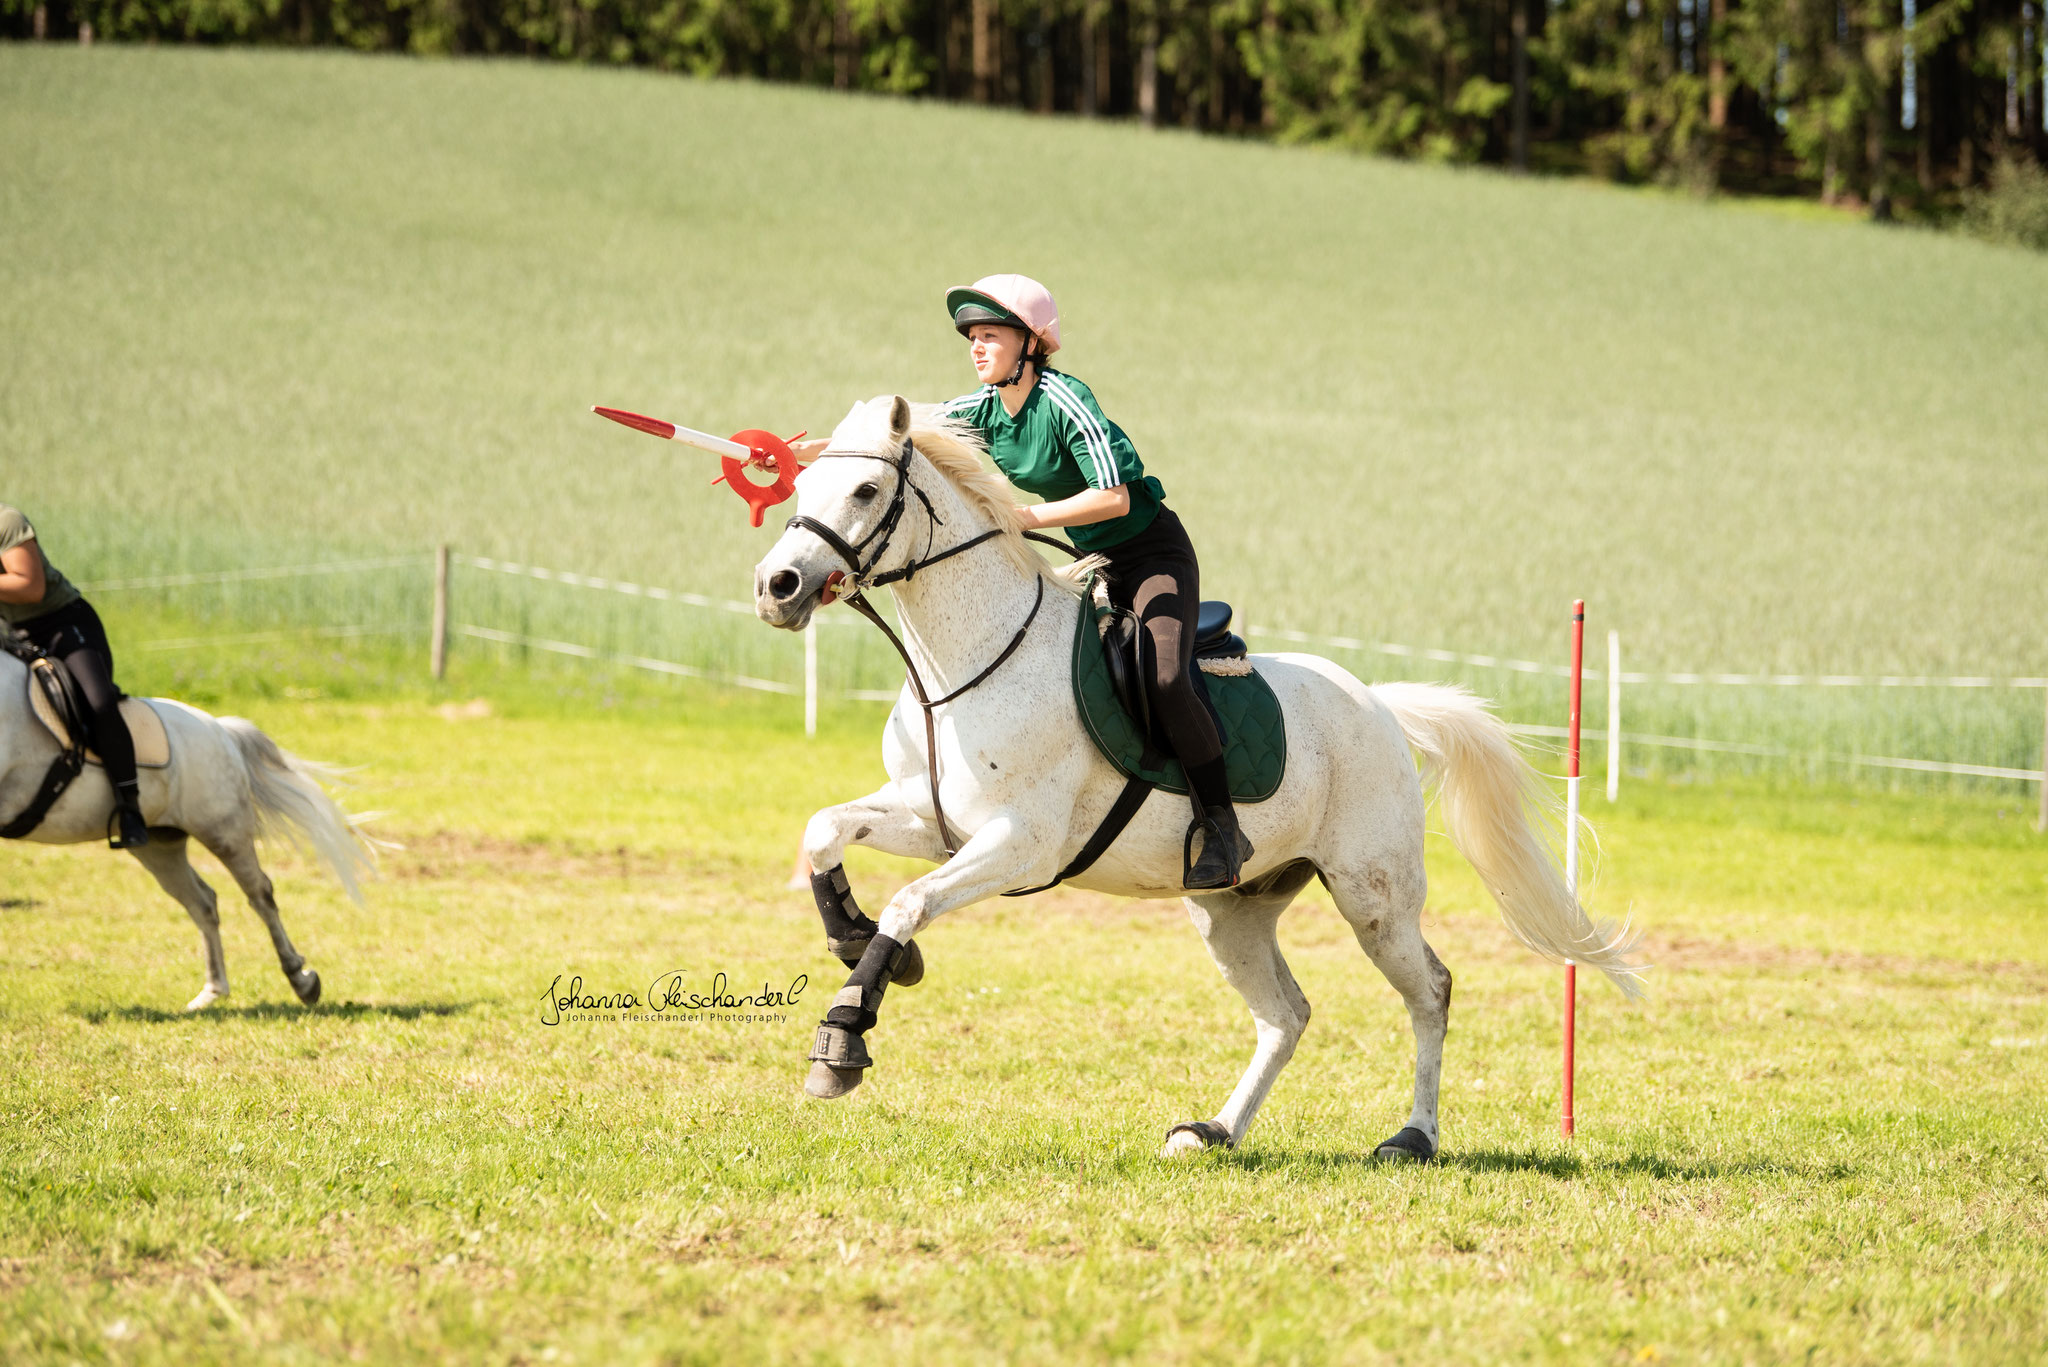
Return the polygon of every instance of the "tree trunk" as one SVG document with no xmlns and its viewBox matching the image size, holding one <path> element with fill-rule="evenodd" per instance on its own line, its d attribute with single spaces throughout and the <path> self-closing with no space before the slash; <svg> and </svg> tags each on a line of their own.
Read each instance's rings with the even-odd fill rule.
<svg viewBox="0 0 2048 1367">
<path fill-rule="evenodd" d="M 1518 173 L 1526 173 L 1528 169 L 1529 116 L 1528 23 L 1528 7 L 1532 0 L 1511 0 L 1511 55 L 1512 77 L 1511 156 L 1513 169 Z"/>
<path fill-rule="evenodd" d="M 1726 0 L 1711 0 L 1705 43 L 1708 53 L 1707 68 L 1709 88 L 1708 111 L 1708 125 L 1717 137 L 1725 130 L 1727 124 L 1728 102 L 1727 68 L 1721 45 L 1721 32 L 1726 16 Z"/>
<path fill-rule="evenodd" d="M 1143 22 L 1141 46 L 1137 75 L 1137 102 L 1141 123 L 1149 129 L 1158 125 L 1158 29 L 1156 20 L 1148 16 Z"/>
<path fill-rule="evenodd" d="M 1094 118 L 1098 113 L 1098 95 L 1096 79 L 1098 35 L 1098 20 L 1092 8 L 1083 10 L 1080 22 L 1080 56 L 1078 78 L 1078 92 L 1079 112 L 1085 117 Z"/>
<path fill-rule="evenodd" d="M 45 4 L 39 2 L 33 10 L 32 19 L 32 36 L 35 41 L 42 41 L 46 39 L 47 33 L 47 8 Z"/>
<path fill-rule="evenodd" d="M 1266 0 L 1261 12 L 1262 49 L 1263 53 L 1260 98 L 1260 126 L 1269 132 L 1275 127 L 1278 85 L 1275 73 L 1280 60 L 1277 6 L 1278 0 Z"/>
<path fill-rule="evenodd" d="M 1041 21 L 1042 42 L 1040 46 L 1041 82 L 1039 111 L 1048 114 L 1055 110 L 1057 97 L 1057 16 L 1053 0 L 1042 0 Z"/>
<path fill-rule="evenodd" d="M 1931 194 L 1934 189 L 1934 120 L 1935 102 L 1931 97 L 1932 91 L 1928 81 L 1928 67 L 1920 64 L 1916 55 L 1916 176 L 1919 187 L 1923 193 Z"/>
<path fill-rule="evenodd" d="M 1951 98 L 1957 114 L 1955 188 L 1966 189 L 1975 185 L 1977 178 L 1977 137 L 1979 117 L 1979 95 L 1975 74 L 1974 33 L 1967 27 L 1958 40 L 1952 65 L 1955 91 Z M 1973 13 L 1965 17 L 1967 22 L 1975 17 Z"/>
<path fill-rule="evenodd" d="M 1890 101 L 1881 94 L 1866 112 L 1866 161 L 1869 179 L 1868 200 L 1870 217 L 1875 221 L 1888 221 L 1893 217 L 1889 186 L 1889 154 L 1886 124 L 1890 110 Z"/>
<path fill-rule="evenodd" d="M 1207 126 L 1210 131 L 1220 130 L 1225 123 L 1226 69 L 1227 49 L 1223 27 L 1215 13 L 1208 15 L 1210 28 L 1210 67 L 1207 109 Z"/>
<path fill-rule="evenodd" d="M 973 98 L 977 103 L 988 104 L 994 97 L 996 82 L 994 44 L 996 38 L 993 13 L 995 0 L 972 0 L 972 54 Z"/>
<path fill-rule="evenodd" d="M 855 57 L 850 13 L 848 0 L 836 0 L 834 15 L 834 89 L 842 91 L 849 90 L 853 83 L 853 66 Z"/>
</svg>

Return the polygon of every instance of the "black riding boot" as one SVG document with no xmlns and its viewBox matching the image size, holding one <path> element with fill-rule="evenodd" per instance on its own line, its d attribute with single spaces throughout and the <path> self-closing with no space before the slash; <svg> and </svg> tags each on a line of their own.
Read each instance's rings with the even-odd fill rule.
<svg viewBox="0 0 2048 1367">
<path fill-rule="evenodd" d="M 1213 890 L 1236 886 L 1243 864 L 1255 854 L 1253 845 L 1240 829 L 1230 795 L 1222 758 L 1187 769 L 1195 813 L 1184 844 L 1184 887 L 1188 890 Z M 1199 855 L 1193 855 L 1193 847 L 1198 834 L 1203 844 Z"/>
<path fill-rule="evenodd" d="M 112 849 L 129 849 L 143 847 L 150 843 L 147 824 L 139 805 L 139 782 L 133 778 L 115 783 L 116 809 L 110 821 L 109 844 Z"/>
</svg>

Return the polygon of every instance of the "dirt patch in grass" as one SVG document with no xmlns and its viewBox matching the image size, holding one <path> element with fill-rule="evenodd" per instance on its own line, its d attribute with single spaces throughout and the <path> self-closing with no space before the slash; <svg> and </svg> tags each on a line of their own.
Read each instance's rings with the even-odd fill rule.
<svg viewBox="0 0 2048 1367">
<path fill-rule="evenodd" d="M 608 850 L 582 850 L 549 840 L 516 840 L 445 830 L 422 834 L 387 835 L 401 847 L 382 852 L 379 863 L 384 876 L 406 880 L 432 881 L 481 873 L 578 879 L 649 877 L 697 871 L 698 865 L 684 856 L 655 854 L 621 845 Z"/>
<path fill-rule="evenodd" d="M 2014 961 L 1966 961 L 1927 956 L 1841 952 L 1757 942 L 1741 942 L 1675 934 L 1646 935 L 1642 954 L 1658 966 L 1708 972 L 1734 970 L 1798 973 L 1816 971 L 1888 976 L 1912 975 L 1980 979 L 1996 976 L 2012 984 L 2048 989 L 2048 966 Z"/>
</svg>

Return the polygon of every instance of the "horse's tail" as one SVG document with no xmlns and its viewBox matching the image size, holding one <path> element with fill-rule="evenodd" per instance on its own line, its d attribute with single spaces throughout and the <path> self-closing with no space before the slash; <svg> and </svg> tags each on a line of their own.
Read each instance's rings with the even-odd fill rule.
<svg viewBox="0 0 2048 1367">
<path fill-rule="evenodd" d="M 310 847 L 357 903 L 364 901 L 360 881 L 375 871 L 371 850 L 354 823 L 321 786 L 320 779 L 331 779 L 338 773 L 332 767 L 296 757 L 280 749 L 270 737 L 248 720 L 229 716 L 216 719 L 231 738 L 247 775 L 259 836 L 280 835 L 299 849 Z"/>
<path fill-rule="evenodd" d="M 1604 971 L 1628 998 L 1640 997 L 1645 966 L 1629 959 L 1641 937 L 1608 922 L 1594 923 L 1565 885 L 1555 852 L 1562 831 L 1563 805 L 1523 755 L 1505 724 L 1464 687 L 1413 683 L 1374 684 L 1372 692 L 1394 714 L 1409 743 L 1421 756 L 1425 786 L 1435 786 L 1452 841 L 1473 865 L 1494 896 L 1509 930 L 1527 947 L 1551 961 L 1577 963 Z"/>
</svg>

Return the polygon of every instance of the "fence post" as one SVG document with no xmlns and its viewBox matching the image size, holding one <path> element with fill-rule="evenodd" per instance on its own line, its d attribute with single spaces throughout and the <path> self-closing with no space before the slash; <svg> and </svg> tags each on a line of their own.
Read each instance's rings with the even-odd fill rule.
<svg viewBox="0 0 2048 1367">
<path fill-rule="evenodd" d="M 432 677 L 437 681 L 445 678 L 448 636 L 450 548 L 446 543 L 440 543 L 436 549 L 432 617 L 431 658 Z"/>
<path fill-rule="evenodd" d="M 2042 764 L 2043 772 L 2040 793 L 2040 814 L 2036 829 L 2048 834 L 2048 704 L 2044 704 L 2044 731 L 2042 755 Z M 2044 695 L 2048 695 L 2048 690 L 2044 690 Z"/>
<path fill-rule="evenodd" d="M 1620 643 L 1618 630 L 1610 630 L 1608 634 L 1608 698 L 1607 721 L 1608 742 L 1606 788 L 1606 798 L 1611 803 L 1618 801 L 1618 785 L 1621 763 L 1621 708 Z"/>
<path fill-rule="evenodd" d="M 806 738 L 814 738 L 817 731 L 818 689 L 817 683 L 818 665 L 818 625 L 815 611 L 804 629 L 804 722 Z"/>
</svg>

